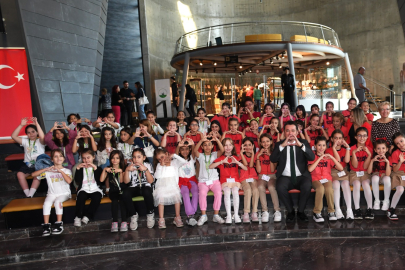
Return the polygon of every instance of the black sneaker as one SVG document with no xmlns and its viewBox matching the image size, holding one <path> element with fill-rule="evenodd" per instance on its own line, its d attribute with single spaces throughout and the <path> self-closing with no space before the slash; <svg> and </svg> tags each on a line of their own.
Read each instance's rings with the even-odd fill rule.
<svg viewBox="0 0 405 270">
<path fill-rule="evenodd" d="M 398 220 L 398 217 L 395 213 L 395 208 L 389 208 L 389 210 L 387 212 L 387 217 L 391 220 Z"/>
<path fill-rule="evenodd" d="M 54 228 L 52 230 L 52 234 L 60 234 L 62 233 L 64 229 L 63 228 L 63 222 L 55 222 L 54 224 Z"/>
<path fill-rule="evenodd" d="M 374 219 L 374 214 L 372 209 L 370 208 L 369 207 L 366 211 L 365 219 Z"/>
<path fill-rule="evenodd" d="M 316 214 L 317 213 L 313 213 L 313 218 L 315 221 L 316 222 L 324 222 L 324 219 L 320 213 Z"/>
<path fill-rule="evenodd" d="M 303 212 L 297 212 L 297 215 L 300 220 L 307 222 L 308 220 L 308 219 L 307 215 Z"/>
<path fill-rule="evenodd" d="M 286 221 L 289 222 L 293 222 L 295 218 L 295 211 L 291 211 L 293 212 L 289 212 L 286 217 Z"/>
<path fill-rule="evenodd" d="M 360 209 L 355 209 L 354 212 L 354 219 L 357 220 L 361 220 L 363 219 L 361 209 L 359 208 Z"/>
<path fill-rule="evenodd" d="M 51 228 L 50 230 L 51 224 L 49 223 L 47 224 L 42 224 L 43 232 L 42 236 L 50 236 L 51 234 Z"/>
</svg>

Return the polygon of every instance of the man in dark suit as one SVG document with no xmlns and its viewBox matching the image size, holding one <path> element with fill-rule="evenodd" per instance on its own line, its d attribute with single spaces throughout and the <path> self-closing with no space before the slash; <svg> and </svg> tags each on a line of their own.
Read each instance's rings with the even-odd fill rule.
<svg viewBox="0 0 405 270">
<path fill-rule="evenodd" d="M 277 163 L 277 171 L 276 175 L 277 179 L 276 184 L 276 189 L 280 200 L 285 206 L 288 212 L 286 219 L 289 222 L 295 220 L 295 212 L 293 206 L 293 202 L 288 191 L 292 189 L 296 189 L 300 190 L 300 198 L 297 215 L 301 220 L 308 221 L 308 219 L 304 212 L 308 198 L 310 197 L 312 184 L 312 179 L 308 169 L 308 161 L 313 161 L 315 156 L 308 142 L 302 139 L 297 139 L 298 133 L 298 128 L 294 121 L 288 121 L 285 125 L 284 130 L 286 139 L 275 144 L 274 150 L 270 157 L 271 163 Z"/>
</svg>

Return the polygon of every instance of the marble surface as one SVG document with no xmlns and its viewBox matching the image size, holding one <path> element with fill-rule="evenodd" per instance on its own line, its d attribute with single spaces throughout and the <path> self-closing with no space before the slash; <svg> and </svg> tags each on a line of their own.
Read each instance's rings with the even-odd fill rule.
<svg viewBox="0 0 405 270">
<path fill-rule="evenodd" d="M 138 230 L 112 234 L 109 230 L 109 224 L 105 223 L 93 225 L 91 223 L 79 229 L 69 226 L 63 234 L 46 237 L 41 237 L 39 233 L 28 238 L 4 240 L 0 242 L 0 265 L 4 264 L 42 260 L 52 260 L 60 258 L 105 253 L 150 249 L 224 243 L 240 244 L 252 241 L 260 241 L 277 242 L 282 239 L 324 239 L 337 238 L 356 237 L 405 237 L 405 225 L 401 221 L 405 220 L 405 216 L 400 216 L 400 222 L 391 221 L 383 216 L 378 216 L 373 220 L 367 220 L 347 222 L 343 221 L 328 222 L 317 224 L 311 218 L 309 222 L 297 221 L 293 223 L 285 223 L 285 222 L 261 224 L 257 223 L 227 226 L 214 223 L 211 220 L 203 226 L 177 228 L 171 223 L 172 219 L 167 220 L 167 229 L 161 231 L 156 227 L 149 230 L 142 221 Z"/>
<path fill-rule="evenodd" d="M 339 238 L 337 239 L 301 239 L 236 243 L 228 243 L 187 247 L 165 248 L 157 250 L 148 250 L 112 253 L 100 255 L 80 256 L 72 258 L 56 259 L 50 261 L 26 263 L 12 266 L 13 269 L 29 270 L 44 269 L 106 269 L 110 270 L 119 269 L 202 269 L 213 270 L 218 269 L 222 270 L 229 269 L 355 269 L 405 269 L 405 243 L 403 238 Z M 10 269 L 10 266 L 5 266 L 0 269 Z"/>
</svg>

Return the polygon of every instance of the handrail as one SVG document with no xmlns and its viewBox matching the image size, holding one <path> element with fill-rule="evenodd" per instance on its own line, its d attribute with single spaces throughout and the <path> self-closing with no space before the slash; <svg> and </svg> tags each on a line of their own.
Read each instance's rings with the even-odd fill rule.
<svg viewBox="0 0 405 270">
<path fill-rule="evenodd" d="M 387 90 L 393 93 L 394 95 L 395 93 L 396 92 L 392 90 L 386 86 L 379 82 L 374 80 L 374 79 L 371 78 L 367 76 L 362 75 L 364 76 L 363 77 L 367 80 L 371 81 L 373 83 L 378 85 L 386 90 Z"/>
</svg>

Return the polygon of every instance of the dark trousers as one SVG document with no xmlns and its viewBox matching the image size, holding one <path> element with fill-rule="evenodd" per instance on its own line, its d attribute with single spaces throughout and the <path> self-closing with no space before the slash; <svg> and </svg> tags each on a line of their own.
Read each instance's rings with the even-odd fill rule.
<svg viewBox="0 0 405 270">
<path fill-rule="evenodd" d="M 154 213 L 154 206 L 153 191 L 152 187 L 146 186 L 142 186 L 142 188 L 141 189 L 138 185 L 137 187 L 130 187 L 125 189 L 124 192 L 122 196 L 124 200 L 126 208 L 127 208 L 130 215 L 131 216 L 136 215 L 136 211 L 132 198 L 138 196 L 142 196 L 144 197 L 144 201 L 146 205 L 147 210 L 147 214 L 151 214 Z"/>
<path fill-rule="evenodd" d="M 283 203 L 289 213 L 293 211 L 293 202 L 291 196 L 288 191 L 292 189 L 296 189 L 300 190 L 300 195 L 299 199 L 298 212 L 304 212 L 306 205 L 311 193 L 312 183 L 312 178 L 306 178 L 305 176 L 301 176 L 297 177 L 296 181 L 296 185 L 293 185 L 290 177 L 282 176 L 276 180 L 276 188 L 279 199 Z"/>
<path fill-rule="evenodd" d="M 109 197 L 111 200 L 111 209 L 113 220 L 113 222 L 118 222 L 118 208 L 120 208 L 121 212 L 121 219 L 122 221 L 126 221 L 127 217 L 126 213 L 126 209 L 124 201 L 122 197 L 122 194 L 119 194 L 119 192 L 111 192 L 109 193 Z"/>
<path fill-rule="evenodd" d="M 194 108 L 196 102 L 192 102 L 190 101 L 189 105 L 189 109 L 188 107 L 187 110 L 190 115 L 191 119 L 193 119 L 197 116 L 196 115 Z"/>
<path fill-rule="evenodd" d="M 132 103 L 128 104 L 128 103 L 123 106 L 121 112 L 122 125 L 127 126 L 127 125 L 131 125 L 132 121 L 132 113 L 134 109 L 134 104 Z"/>
<path fill-rule="evenodd" d="M 82 217 L 85 216 L 89 218 L 93 218 L 96 211 L 99 206 L 101 201 L 102 195 L 100 192 L 88 193 L 84 191 L 80 191 L 78 195 L 77 194 L 76 209 L 76 216 L 80 218 L 84 218 Z M 91 199 L 91 201 L 89 206 L 86 210 L 85 208 L 85 204 L 87 199 Z"/>
</svg>

